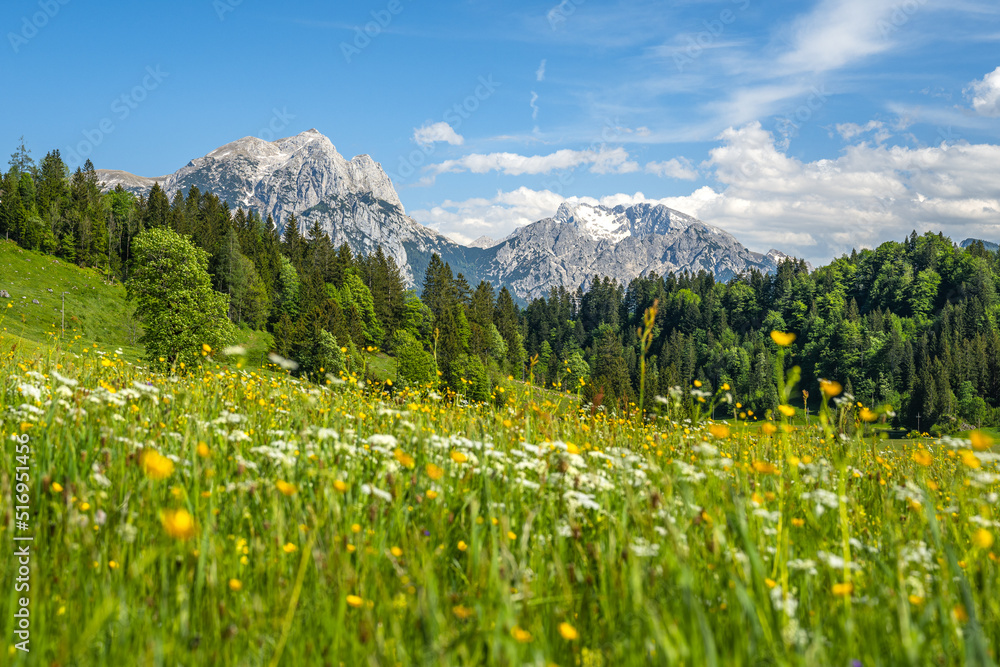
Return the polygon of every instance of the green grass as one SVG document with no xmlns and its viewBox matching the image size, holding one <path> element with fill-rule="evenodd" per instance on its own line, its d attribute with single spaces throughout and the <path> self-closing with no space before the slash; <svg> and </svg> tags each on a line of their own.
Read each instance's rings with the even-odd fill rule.
<svg viewBox="0 0 1000 667">
<path fill-rule="evenodd" d="M 513 386 L 504 408 L 452 405 L 431 395 L 364 393 L 351 384 L 323 389 L 285 376 L 210 365 L 179 378 L 150 375 L 107 348 L 14 350 L 0 338 L 0 438 L 27 435 L 31 544 L 31 654 L 13 648 L 14 587 L 0 597 L 5 665 L 268 665 L 272 664 L 533 665 L 767 664 L 790 665 L 991 664 L 1000 648 L 996 497 L 997 455 L 936 441 L 898 445 L 795 428 L 768 436 L 755 427 L 602 416 L 578 411 L 574 399 Z M 17 461 L 11 445 L 0 463 L 0 492 L 6 503 L 14 488 Z M 8 511 L 0 528 L 6 543 L 21 534 Z M 0 580 L 15 581 L 15 559 L 0 559 Z M 177 510 L 191 514 L 190 530 L 178 519 Z"/>
<path fill-rule="evenodd" d="M 47 342 L 56 337 L 71 339 L 79 335 L 84 339 L 114 349 L 121 348 L 137 358 L 142 349 L 137 345 L 138 329 L 132 326 L 125 300 L 125 288 L 119 283 L 112 283 L 96 270 L 81 268 L 52 256 L 22 249 L 14 242 L 0 240 L 0 288 L 8 292 L 12 298 L 0 300 L 1 306 L 12 305 L 4 314 L 2 326 L 7 332 L 35 342 Z M 65 333 L 63 329 L 63 295 L 65 291 Z"/>
</svg>

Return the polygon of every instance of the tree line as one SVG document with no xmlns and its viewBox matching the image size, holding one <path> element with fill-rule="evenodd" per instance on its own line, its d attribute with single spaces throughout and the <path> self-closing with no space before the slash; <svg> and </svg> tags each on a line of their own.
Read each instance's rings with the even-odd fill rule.
<svg viewBox="0 0 1000 667">
<path fill-rule="evenodd" d="M 940 430 L 1000 424 L 1000 334 L 997 323 L 998 255 L 976 243 L 963 250 L 941 235 L 928 233 L 844 256 L 810 273 L 803 261 L 784 260 L 773 275 L 754 271 L 720 284 L 707 272 L 643 276 L 625 285 L 599 275 L 576 289 L 557 288 L 522 307 L 507 288 L 470 280 L 434 254 L 419 285 L 409 290 L 394 259 L 380 248 L 368 255 L 357 256 L 346 243 L 336 248 L 317 223 L 304 231 L 293 215 L 280 228 L 272 218 L 238 209 L 195 187 L 169 195 L 156 183 L 147 196 L 136 196 L 120 187 L 105 193 L 90 161 L 70 174 L 56 150 L 36 164 L 22 142 L 0 182 L 0 233 L 26 247 L 103 271 L 109 280 L 128 282 L 136 270 L 136 243 L 146 230 L 170 230 L 204 253 L 204 268 L 213 291 L 224 296 L 222 309 L 233 325 L 270 333 L 274 351 L 299 363 L 298 373 L 316 378 L 339 374 L 371 347 L 394 357 L 397 383 L 448 387 L 474 400 L 491 400 L 504 377 L 528 380 L 549 388 L 579 393 L 587 400 L 610 408 L 633 409 L 641 394 L 648 407 L 673 387 L 691 387 L 697 379 L 710 392 L 726 385 L 742 408 L 763 416 L 778 404 L 771 330 L 794 332 L 797 337 L 785 362 L 802 368 L 802 386 L 817 399 L 819 379 L 838 380 L 859 402 L 893 405 L 896 426 Z M 643 314 L 656 302 L 658 307 L 647 355 L 645 392 L 640 392 Z"/>
<path fill-rule="evenodd" d="M 645 311 L 655 302 L 659 304 L 647 364 L 645 407 L 675 386 L 690 388 L 697 379 L 710 392 L 728 384 L 736 402 L 762 416 L 778 406 L 774 366 L 776 347 L 770 339 L 770 331 L 793 332 L 797 338 L 785 355 L 785 364 L 802 368 L 802 388 L 811 394 L 813 407 L 818 406 L 820 379 L 835 380 L 864 405 L 892 405 L 896 427 L 942 432 L 1000 424 L 1000 334 L 997 322 L 1000 257 L 977 242 L 962 250 L 941 234 L 913 234 L 901 242 L 887 242 L 872 250 L 856 251 L 810 273 L 803 261 L 785 260 L 773 275 L 754 271 L 721 284 L 706 272 L 637 277 L 626 286 L 595 275 L 587 290 L 556 289 L 527 305 L 522 318 L 527 355 L 537 357 L 536 376 L 549 385 L 571 376 L 584 360 L 592 375 L 585 392 L 589 399 L 600 393 L 604 404 L 625 407 L 640 396 L 640 332 Z M 798 405 L 810 405 L 804 396 Z"/>
</svg>

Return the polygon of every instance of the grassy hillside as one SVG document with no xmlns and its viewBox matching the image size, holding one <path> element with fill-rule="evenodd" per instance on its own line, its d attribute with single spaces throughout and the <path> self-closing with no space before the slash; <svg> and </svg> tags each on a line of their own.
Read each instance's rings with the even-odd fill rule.
<svg viewBox="0 0 1000 667">
<path fill-rule="evenodd" d="M 46 342 L 62 334 L 63 294 L 65 292 L 65 338 L 72 339 L 78 336 L 106 347 L 119 347 L 136 356 L 142 352 L 136 341 L 141 332 L 130 314 L 131 310 L 126 304 L 124 287 L 119 283 L 108 283 L 99 272 L 69 264 L 55 257 L 23 249 L 13 242 L 0 241 L 0 290 L 6 290 L 11 296 L 6 301 L 2 324 L 5 332 L 33 342 Z"/>
<path fill-rule="evenodd" d="M 132 305 L 126 301 L 126 290 L 120 282 L 107 280 L 100 272 L 65 262 L 53 256 L 23 249 L 13 242 L 0 240 L 0 290 L 6 290 L 11 298 L 0 299 L 0 326 L 6 346 L 15 344 L 31 349 L 41 349 L 44 344 L 59 342 L 64 348 L 73 344 L 93 345 L 110 350 L 121 349 L 121 356 L 134 360 L 142 357 L 143 347 L 138 341 L 142 328 L 132 315 Z M 267 353 L 274 342 L 269 333 L 240 329 L 237 341 L 248 350 L 247 365 L 258 367 L 267 364 Z M 61 298 L 65 292 L 65 307 Z"/>
</svg>

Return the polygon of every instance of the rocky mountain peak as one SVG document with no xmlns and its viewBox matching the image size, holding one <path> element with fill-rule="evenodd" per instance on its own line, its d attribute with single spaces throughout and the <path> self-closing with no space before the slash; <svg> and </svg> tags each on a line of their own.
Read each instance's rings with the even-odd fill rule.
<svg viewBox="0 0 1000 667">
<path fill-rule="evenodd" d="M 564 202 L 558 209 L 554 219 L 562 223 L 573 225 L 580 233 L 595 241 L 606 241 L 612 243 L 617 243 L 631 235 L 631 230 L 627 220 L 620 213 L 601 205 L 595 205 L 582 202 L 570 204 Z"/>
<path fill-rule="evenodd" d="M 436 253 L 471 280 L 488 279 L 496 286 L 505 285 L 524 300 L 547 293 L 552 287 L 586 287 L 596 273 L 626 283 L 637 276 L 675 271 L 710 271 L 721 281 L 751 269 L 773 271 L 784 255 L 776 251 L 763 255 L 749 251 L 728 233 L 660 204 L 646 203 L 609 207 L 589 201 L 564 202 L 553 216 L 520 228 L 499 242 L 483 237 L 464 247 L 409 219 L 390 180 L 381 166 L 366 153 L 345 160 L 329 139 L 313 128 L 297 135 L 271 142 L 248 136 L 215 149 L 166 177 L 145 178 L 118 171 L 99 170 L 99 177 L 107 190 L 118 185 L 143 196 L 158 182 L 168 195 L 195 187 L 228 202 L 231 208 L 241 207 L 275 219 L 281 233 L 293 214 L 304 234 L 315 224 L 337 245 L 347 243 L 357 253 L 368 254 L 380 247 L 395 259 L 409 284 L 419 284 L 432 253 Z"/>
</svg>

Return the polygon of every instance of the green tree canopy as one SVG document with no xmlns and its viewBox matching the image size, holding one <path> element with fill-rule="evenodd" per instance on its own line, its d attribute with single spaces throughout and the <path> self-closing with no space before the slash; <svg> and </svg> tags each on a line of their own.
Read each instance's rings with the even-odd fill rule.
<svg viewBox="0 0 1000 667">
<path fill-rule="evenodd" d="M 146 357 L 154 367 L 189 365 L 198 362 L 205 344 L 214 349 L 231 344 L 236 331 L 228 317 L 228 296 L 213 291 L 208 271 L 208 253 L 194 246 L 189 239 L 165 228 L 152 228 L 136 237 L 134 245 L 136 267 L 126 286 L 129 300 L 135 303 L 135 314 L 145 328 L 140 342 L 146 347 Z"/>
</svg>

